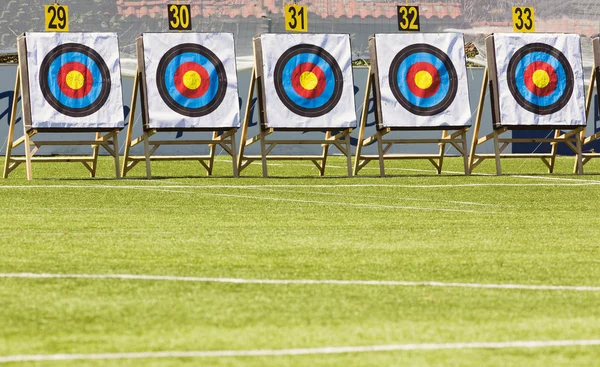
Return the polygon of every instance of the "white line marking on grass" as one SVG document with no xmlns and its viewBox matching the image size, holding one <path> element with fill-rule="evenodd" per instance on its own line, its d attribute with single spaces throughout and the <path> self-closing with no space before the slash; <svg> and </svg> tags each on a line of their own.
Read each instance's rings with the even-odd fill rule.
<svg viewBox="0 0 600 367">
<path fill-rule="evenodd" d="M 254 188 L 257 190 L 273 192 L 279 192 L 299 194 L 312 195 L 314 194 L 319 195 L 335 196 L 350 197 L 348 196 L 363 198 L 390 199 L 404 201 L 437 202 L 464 205 L 485 206 L 489 206 L 496 207 L 500 205 L 494 204 L 489 204 L 472 202 L 468 202 L 448 200 L 441 200 L 429 199 L 417 198 L 395 197 L 380 195 L 363 195 L 359 194 L 355 195 L 352 195 L 348 193 L 337 193 L 323 192 L 309 191 L 311 192 L 278 189 L 262 188 Z"/>
<path fill-rule="evenodd" d="M 433 207 L 418 207 L 404 206 L 384 205 L 360 203 L 336 202 L 326 201 L 310 200 L 292 199 L 267 197 L 263 196 L 247 195 L 224 194 L 210 193 L 202 193 L 202 195 L 210 196 L 227 197 L 248 199 L 286 202 L 307 203 L 323 205 L 333 205 L 357 207 L 361 207 L 375 209 L 389 209 L 406 210 L 429 211 L 456 212 L 465 213 L 488 214 L 511 214 L 513 213 L 486 211 L 480 211 L 464 209 L 437 208 Z"/>
<path fill-rule="evenodd" d="M 279 285 L 305 285 L 376 286 L 407 287 L 438 287 L 461 288 L 490 289 L 500 289 L 546 291 L 600 292 L 600 286 L 540 285 L 510 284 L 489 284 L 445 282 L 425 281 L 421 282 L 409 281 L 379 280 L 335 280 L 279 279 L 258 279 L 224 278 L 148 275 L 126 274 L 62 274 L 40 273 L 0 273 L 0 278 L 45 279 L 109 279 L 155 281 L 163 281 L 207 283 L 250 284 Z"/>
<path fill-rule="evenodd" d="M 582 183 L 563 184 L 549 183 L 534 183 L 530 184 L 524 183 L 482 183 L 460 184 L 407 185 L 399 184 L 276 184 L 254 185 L 40 185 L 12 185 L 0 186 L 0 190 L 19 189 L 121 189 L 127 190 L 144 189 L 233 189 L 274 188 L 338 188 L 342 187 L 349 188 L 396 188 L 419 189 L 454 188 L 477 187 L 575 187 L 600 185 L 600 181 L 593 181 L 583 180 Z"/>
<path fill-rule="evenodd" d="M 169 351 L 147 352 L 117 353 L 75 354 L 22 355 L 6 356 L 0 356 L 0 363 L 46 361 L 95 360 L 142 359 L 181 358 L 208 358 L 231 357 L 263 357 L 341 354 L 405 351 L 444 350 L 479 349 L 521 349 L 544 348 L 571 347 L 600 346 L 600 339 L 590 339 L 588 340 L 552 340 L 530 341 L 494 342 L 448 343 L 395 344 L 363 346 L 351 346 L 285 349 L 226 350 L 186 351 Z"/>
</svg>

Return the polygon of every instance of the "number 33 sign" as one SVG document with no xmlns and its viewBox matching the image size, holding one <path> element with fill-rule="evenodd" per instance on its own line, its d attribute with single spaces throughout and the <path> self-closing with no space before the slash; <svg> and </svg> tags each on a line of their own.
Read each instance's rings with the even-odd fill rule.
<svg viewBox="0 0 600 367">
<path fill-rule="evenodd" d="M 513 28 L 513 32 L 535 32 L 535 16 L 533 7 L 525 7 L 517 6 L 512 8 Z"/>
<path fill-rule="evenodd" d="M 53 4 L 51 5 L 45 5 L 45 27 L 46 31 L 55 32 L 69 32 L 68 17 L 68 7 L 63 5 Z"/>
</svg>

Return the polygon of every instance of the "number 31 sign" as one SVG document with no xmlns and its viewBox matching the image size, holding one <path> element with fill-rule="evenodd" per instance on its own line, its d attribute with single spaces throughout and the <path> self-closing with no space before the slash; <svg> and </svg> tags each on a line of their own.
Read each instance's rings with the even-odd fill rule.
<svg viewBox="0 0 600 367">
<path fill-rule="evenodd" d="M 285 4 L 285 28 L 287 31 L 304 32 L 308 32 L 308 16 L 307 7 L 299 5 L 291 4 Z"/>
</svg>

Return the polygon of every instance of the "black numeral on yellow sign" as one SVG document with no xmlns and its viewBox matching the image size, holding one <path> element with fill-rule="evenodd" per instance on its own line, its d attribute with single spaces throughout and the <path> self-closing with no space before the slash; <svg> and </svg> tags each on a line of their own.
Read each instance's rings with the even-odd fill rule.
<svg viewBox="0 0 600 367">
<path fill-rule="evenodd" d="M 516 32 L 535 32 L 535 15 L 533 7 L 513 7 L 513 30 Z"/>
<path fill-rule="evenodd" d="M 66 6 L 52 4 L 54 5 L 45 5 L 45 27 L 47 31 L 60 32 L 65 32 L 69 30 L 68 23 L 68 7 Z"/>
<path fill-rule="evenodd" d="M 190 5 L 168 4 L 168 12 L 169 30 L 190 30 L 192 29 Z"/>
<path fill-rule="evenodd" d="M 308 28 L 308 17 L 307 10 L 306 6 L 302 6 L 293 4 L 285 5 L 285 29 L 288 31 L 303 32 L 307 32 Z"/>
<path fill-rule="evenodd" d="M 397 6 L 398 18 L 399 31 L 420 31 L 419 10 L 419 6 Z"/>
</svg>

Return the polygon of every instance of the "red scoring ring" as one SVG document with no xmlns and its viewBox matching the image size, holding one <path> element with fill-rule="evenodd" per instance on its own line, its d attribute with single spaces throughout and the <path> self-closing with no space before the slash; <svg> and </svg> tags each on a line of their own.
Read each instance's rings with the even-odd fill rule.
<svg viewBox="0 0 600 367">
<path fill-rule="evenodd" d="M 179 66 L 175 72 L 174 77 L 174 83 L 178 91 L 184 96 L 191 99 L 196 98 L 202 97 L 206 93 L 210 86 L 210 77 L 206 69 L 201 65 L 197 63 L 191 62 L 186 62 Z M 201 80 L 201 84 L 197 89 L 193 90 L 186 87 L 183 81 L 183 76 L 189 71 L 194 71 L 200 75 Z"/>
<path fill-rule="evenodd" d="M 410 67 L 407 73 L 406 80 L 408 86 L 411 92 L 418 97 L 423 98 L 428 98 L 434 96 L 438 91 L 441 85 L 441 81 L 440 77 L 439 72 L 433 64 L 425 62 L 417 62 Z M 428 89 L 423 89 L 416 85 L 415 80 L 416 74 L 421 71 L 426 71 L 432 76 L 433 80 L 431 85 Z"/>
<path fill-rule="evenodd" d="M 314 64 L 309 62 L 306 62 L 299 65 L 293 70 L 292 75 L 292 85 L 295 91 L 302 97 L 309 99 L 317 98 L 322 94 L 326 86 L 326 79 L 324 73 L 321 68 Z M 305 72 L 312 72 L 317 78 L 318 82 L 316 87 L 312 90 L 308 90 L 303 87 L 300 82 L 301 75 Z"/>
<path fill-rule="evenodd" d="M 89 69 L 83 64 L 79 62 L 66 62 L 59 70 L 57 76 L 57 81 L 58 85 L 61 90 L 67 97 L 77 99 L 85 97 L 91 90 L 93 85 L 93 78 L 91 73 Z M 77 71 L 82 74 L 84 78 L 84 82 L 83 86 L 79 89 L 74 89 L 70 87 L 67 83 L 67 74 L 72 71 Z"/>
<path fill-rule="evenodd" d="M 524 82 L 526 86 L 531 92 L 537 96 L 543 97 L 547 96 L 551 94 L 556 90 L 558 83 L 558 77 L 555 69 L 549 64 L 545 62 L 541 61 L 534 61 L 528 65 L 524 73 Z M 533 74 L 539 70 L 543 70 L 547 72 L 550 77 L 550 83 L 546 87 L 540 88 L 534 84 L 533 79 Z"/>
</svg>

